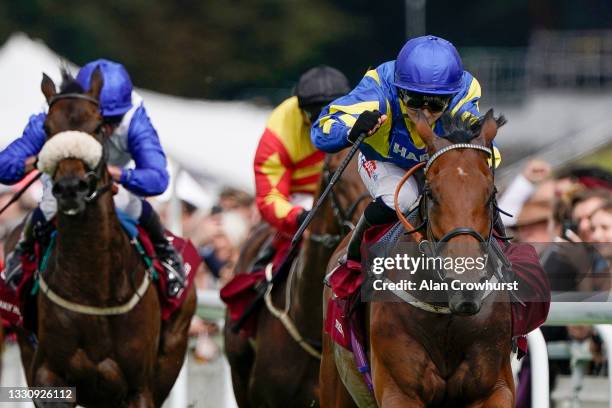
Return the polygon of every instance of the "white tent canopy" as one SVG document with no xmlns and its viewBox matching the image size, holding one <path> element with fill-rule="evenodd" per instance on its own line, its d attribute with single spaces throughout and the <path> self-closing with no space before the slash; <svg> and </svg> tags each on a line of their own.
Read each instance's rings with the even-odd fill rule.
<svg viewBox="0 0 612 408">
<path fill-rule="evenodd" d="M 168 155 L 200 180 L 205 180 L 206 190 L 210 193 L 225 185 L 252 191 L 254 185 L 252 164 L 256 146 L 270 111 L 244 102 L 217 102 L 193 100 L 169 96 L 143 90 L 137 90 L 143 96 L 150 115 Z M 522 157 L 535 153 L 540 149 L 549 147 L 580 133 L 580 145 L 588 148 L 593 144 L 589 136 L 612 108 L 611 92 L 602 92 L 587 94 L 574 91 L 554 92 L 539 91 L 529 94 L 522 105 L 495 106 L 497 112 L 503 112 L 509 120 L 508 124 L 502 129 L 496 141 L 506 155 L 502 166 L 507 167 L 510 162 L 507 157 L 510 150 L 517 149 Z M 41 73 L 45 72 L 59 83 L 59 67 L 66 62 L 43 44 L 19 33 L 12 35 L 0 50 L 0 86 L 4 96 L 0 101 L 0 149 L 21 134 L 29 115 L 44 109 L 45 103 L 40 88 Z M 77 67 L 68 63 L 76 74 Z"/>
<path fill-rule="evenodd" d="M 164 95 L 139 89 L 138 91 L 143 97 L 150 117 L 159 134 L 163 146 L 169 156 L 193 174 L 204 177 L 217 186 L 226 185 L 253 191 L 253 158 L 257 143 L 270 111 L 245 102 L 217 102 L 192 100 Z M 0 50 L 0 87 L 4 96 L 0 100 L 0 149 L 21 135 L 29 116 L 44 109 L 46 104 L 39 87 L 43 72 L 47 73 L 58 85 L 60 81 L 60 65 L 67 64 L 76 75 L 77 68 L 64 60 L 39 41 L 32 40 L 23 34 L 19 33 L 11 36 Z M 139 78 L 132 78 L 137 83 Z"/>
</svg>

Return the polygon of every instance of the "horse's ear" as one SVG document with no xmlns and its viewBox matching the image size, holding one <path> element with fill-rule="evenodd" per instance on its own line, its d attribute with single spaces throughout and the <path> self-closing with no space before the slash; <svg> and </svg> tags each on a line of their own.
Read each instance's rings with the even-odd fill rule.
<svg viewBox="0 0 612 408">
<path fill-rule="evenodd" d="M 96 99 L 99 99 L 100 94 L 103 84 L 103 78 L 100 67 L 97 67 L 92 74 L 90 85 L 90 89 L 86 92 Z"/>
<path fill-rule="evenodd" d="M 57 93 L 55 85 L 52 79 L 44 73 L 43 72 L 43 77 L 41 83 L 41 90 L 45 97 L 48 104 L 51 99 Z"/>
<path fill-rule="evenodd" d="M 426 118 L 420 110 L 417 110 L 416 115 L 416 119 L 415 123 L 416 129 L 419 135 L 426 145 L 430 154 L 450 144 L 447 140 L 436 136 L 428 122 Z"/>
<path fill-rule="evenodd" d="M 496 119 L 492 108 L 485 115 L 482 121 L 480 133 L 478 137 L 478 141 L 485 146 L 490 146 L 497 133 L 498 128 L 502 126 L 506 123 L 506 118 L 502 115 Z"/>
</svg>

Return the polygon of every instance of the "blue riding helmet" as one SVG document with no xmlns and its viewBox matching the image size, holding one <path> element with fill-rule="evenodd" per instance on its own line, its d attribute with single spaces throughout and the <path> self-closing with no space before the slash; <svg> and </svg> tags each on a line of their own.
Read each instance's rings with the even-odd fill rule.
<svg viewBox="0 0 612 408">
<path fill-rule="evenodd" d="M 428 94 L 454 94 L 460 91 L 462 84 L 462 78 L 464 71 L 461 59 L 455 47 L 449 41 L 431 35 L 410 39 L 402 48 L 396 60 L 395 65 L 394 85 L 401 89 Z"/>
<path fill-rule="evenodd" d="M 77 74 L 76 79 L 86 91 L 90 88 L 91 76 L 96 68 L 100 67 L 103 78 L 103 86 L 100 95 L 100 102 L 101 112 L 104 117 L 122 115 L 126 113 L 132 106 L 132 100 L 131 96 L 133 87 L 130 77 L 123 65 L 104 59 L 99 59 L 88 63 L 81 68 Z"/>
</svg>

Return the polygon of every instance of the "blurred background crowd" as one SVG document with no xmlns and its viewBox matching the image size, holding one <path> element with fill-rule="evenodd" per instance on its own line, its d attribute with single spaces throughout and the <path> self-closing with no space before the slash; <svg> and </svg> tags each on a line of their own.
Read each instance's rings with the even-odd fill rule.
<svg viewBox="0 0 612 408">
<path fill-rule="evenodd" d="M 475 1 L 461 3 L 449 0 L 366 1 L 362 0 L 258 0 L 238 3 L 211 0 L 201 2 L 116 0 L 77 3 L 65 0 L 25 0 L 0 3 L 0 88 L 4 90 L 0 110 L 4 113 L 0 129 L 0 149 L 19 136 L 28 117 L 43 101 L 39 88 L 41 72 L 68 60 L 77 65 L 103 56 L 124 63 L 137 87 L 151 90 L 142 92 L 167 153 L 193 181 L 170 188 L 180 201 L 182 233 L 196 244 L 203 261 L 195 282 L 200 291 L 216 291 L 232 277 L 240 248 L 260 218 L 253 199 L 253 156 L 271 107 L 290 95 L 299 75 L 314 65 L 327 64 L 342 70 L 355 85 L 367 68 L 395 58 L 405 39 L 426 33 L 442 36 L 457 45 L 466 67 L 482 84 L 481 112 L 492 106 L 510 120 L 497 137 L 503 159 L 499 170 L 500 208 L 514 215 L 503 220 L 517 242 L 535 243 L 558 296 L 572 296 L 575 287 L 594 300 L 608 301 L 612 259 L 612 37 L 612 3 L 603 0 Z M 590 326 L 543 327 L 551 358 L 551 389 L 558 406 L 603 406 L 588 389 L 589 380 L 608 376 L 604 345 Z M 219 358 L 220 318 L 203 312 L 192 323 L 195 359 L 206 364 Z M 38 202 L 41 187 L 35 184 L 19 201 L 0 216 L 0 242 Z M 524 359 L 519 376 L 519 406 L 529 407 L 529 359 Z M 0 186 L 0 209 L 24 185 Z M 150 200 L 170 224 L 169 196 Z M 580 255 L 566 251 L 566 242 L 589 242 Z"/>
<path fill-rule="evenodd" d="M 515 216 L 502 216 L 505 225 L 512 233 L 515 242 L 534 244 L 551 284 L 553 301 L 590 301 L 609 302 L 612 298 L 611 286 L 612 282 L 612 173 L 604 168 L 595 166 L 570 166 L 553 172 L 550 164 L 540 159 L 531 159 L 500 195 L 499 206 Z M 574 325 L 565 327 L 545 326 L 541 328 L 547 342 L 565 349 L 551 362 L 550 371 L 551 390 L 557 390 L 557 399 L 570 401 L 571 406 L 582 406 L 580 400 L 586 378 L 608 375 L 608 362 L 602 349 L 602 341 L 591 326 Z M 529 359 L 525 359 L 519 375 L 519 406 L 524 407 L 530 406 L 530 395 L 531 373 Z M 557 378 L 563 378 L 567 380 L 558 388 Z"/>
</svg>

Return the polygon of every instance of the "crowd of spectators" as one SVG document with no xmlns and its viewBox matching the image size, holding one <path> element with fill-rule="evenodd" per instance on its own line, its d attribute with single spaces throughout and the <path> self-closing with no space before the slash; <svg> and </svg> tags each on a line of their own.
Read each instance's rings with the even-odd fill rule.
<svg viewBox="0 0 612 408">
<path fill-rule="evenodd" d="M 215 205 L 210 209 L 202 209 L 187 201 L 182 201 L 182 226 L 183 236 L 190 239 L 196 247 L 203 261 L 196 274 L 195 283 L 197 290 L 218 290 L 233 277 L 235 264 L 238 258 L 241 246 L 246 239 L 251 228 L 259 222 L 260 218 L 253 197 L 247 193 L 233 188 L 227 188 L 221 191 Z M 219 344 L 212 338 L 220 332 L 218 322 L 205 320 L 195 315 L 190 328 L 190 335 L 197 337 L 195 355 L 198 360 L 205 362 L 215 359 L 220 353 Z M 154 202 L 168 226 L 168 203 Z"/>
<path fill-rule="evenodd" d="M 550 281 L 554 301 L 610 301 L 612 297 L 610 292 L 612 280 L 612 174 L 598 167 L 571 167 L 554 174 L 549 164 L 540 160 L 532 160 L 505 190 L 499 200 L 499 207 L 516 216 L 512 217 L 502 216 L 505 226 L 512 231 L 515 241 L 533 244 L 537 251 Z M 545 326 L 541 328 L 547 342 L 558 341 L 569 343 L 570 359 L 550 361 L 551 391 L 559 374 L 572 375 L 572 392 L 574 399 L 580 390 L 585 375 L 606 375 L 607 371 L 601 341 L 592 327 L 583 325 L 574 325 L 565 327 L 553 327 Z M 530 361 L 525 359 L 519 377 L 519 394 L 518 407 L 529 407 Z"/>
<path fill-rule="evenodd" d="M 540 160 L 532 160 L 504 191 L 499 198 L 499 206 L 515 217 L 501 216 L 516 241 L 534 244 L 551 281 L 553 292 L 560 296 L 579 293 L 586 297 L 604 294 L 607 301 L 611 287 L 612 241 L 612 175 L 607 171 L 594 167 L 575 167 L 553 174 L 551 166 Z M 201 255 L 203 261 L 196 275 L 195 283 L 198 290 L 217 290 L 232 278 L 240 249 L 250 230 L 260 219 L 253 197 L 245 192 L 229 188 L 222 191 L 212 209 L 202 209 L 187 201 L 182 201 L 182 223 L 183 235 L 191 239 Z M 551 390 L 556 374 L 571 374 L 572 368 L 581 367 L 585 373 L 597 375 L 606 374 L 601 342 L 590 326 L 570 326 L 566 327 L 542 327 L 547 341 L 567 341 L 576 345 L 575 350 L 588 350 L 589 361 L 556 361 L 551 363 Z M 219 348 L 213 337 L 220 332 L 218 322 L 207 321 L 195 316 L 190 329 L 192 335 L 198 338 L 195 353 L 199 361 L 210 361 L 218 356 Z M 37 203 L 39 188 L 35 185 L 17 202 L 0 215 L 0 244 L 4 241 L 10 232 Z M 19 186 L 0 186 L 0 208 L 11 199 Z M 590 243 L 582 246 L 583 253 L 567 251 L 563 245 L 569 243 Z M 528 363 L 524 363 L 519 386 L 527 385 L 530 374 Z M 168 204 L 154 199 L 153 204 L 167 220 Z M 519 400 L 519 406 L 530 407 L 528 399 Z M 0 266 L 3 258 L 2 245 L 0 245 Z"/>
</svg>

